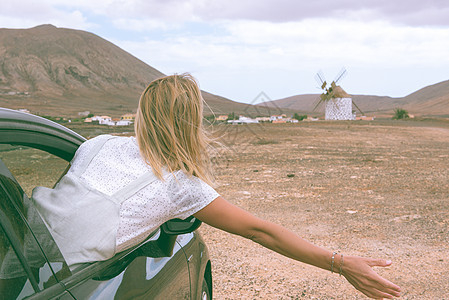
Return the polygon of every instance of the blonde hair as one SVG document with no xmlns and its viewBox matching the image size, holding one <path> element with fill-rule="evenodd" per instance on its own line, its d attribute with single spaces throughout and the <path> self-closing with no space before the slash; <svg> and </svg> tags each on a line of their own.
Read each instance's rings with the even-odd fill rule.
<svg viewBox="0 0 449 300">
<path fill-rule="evenodd" d="M 151 82 L 141 95 L 135 121 L 135 132 L 140 152 L 146 163 L 150 165 L 158 178 L 163 179 L 163 167 L 172 173 L 177 170 L 181 170 L 190 175 L 196 176 L 208 183 L 213 184 L 213 179 L 210 167 L 210 160 L 207 152 L 209 145 L 209 140 L 202 125 L 203 115 L 203 97 L 196 81 L 189 73 L 164 77 Z"/>
</svg>

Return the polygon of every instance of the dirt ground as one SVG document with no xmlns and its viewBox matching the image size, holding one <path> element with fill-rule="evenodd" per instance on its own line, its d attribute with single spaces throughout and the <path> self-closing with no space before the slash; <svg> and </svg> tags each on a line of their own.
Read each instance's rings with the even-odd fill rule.
<svg viewBox="0 0 449 300">
<path fill-rule="evenodd" d="M 320 246 L 345 254 L 390 259 L 394 262 L 391 267 L 377 270 L 385 277 L 402 287 L 403 293 L 402 299 L 449 299 L 449 121 L 377 121 L 371 122 L 301 122 L 297 124 L 260 124 L 215 126 L 216 134 L 226 148 L 219 148 L 214 158 L 219 192 L 228 200 L 262 218 L 281 224 L 306 239 Z M 200 229 L 208 245 L 212 261 L 215 299 L 364 299 L 364 296 L 338 275 L 285 258 L 243 238 L 225 233 L 203 224 Z M 11 160 L 17 164 L 17 170 L 13 170 L 20 180 L 30 182 L 29 193 L 34 186 L 47 184 L 58 179 L 60 173 L 50 174 L 46 165 L 59 166 L 60 171 L 65 168 L 66 162 L 56 160 L 46 153 L 24 152 L 20 157 L 12 151 L 1 152 L 2 159 Z M 103 128 L 72 125 L 73 129 L 88 138 L 104 132 Z M 123 135 L 132 134 L 132 127 L 121 129 Z"/>
<path fill-rule="evenodd" d="M 394 262 L 391 267 L 377 270 L 383 276 L 402 287 L 402 299 L 449 299 L 449 129 L 448 122 L 426 122 L 377 121 L 373 122 L 302 122 L 298 124 L 272 124 L 226 125 L 217 130 L 228 150 L 221 150 L 215 161 L 219 192 L 228 200 L 260 217 L 281 224 L 306 239 L 320 246 L 346 254 L 390 259 Z M 241 237 L 231 235 L 205 225 L 199 229 L 208 243 L 213 265 L 214 299 L 364 299 L 364 295 L 355 290 L 343 277 L 285 258 Z"/>
</svg>

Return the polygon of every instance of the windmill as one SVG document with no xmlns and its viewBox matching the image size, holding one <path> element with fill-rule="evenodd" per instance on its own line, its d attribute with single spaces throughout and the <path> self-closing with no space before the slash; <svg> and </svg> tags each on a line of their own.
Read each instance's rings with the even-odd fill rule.
<svg viewBox="0 0 449 300">
<path fill-rule="evenodd" d="M 347 72 L 345 68 L 342 68 L 336 77 L 331 83 L 329 87 L 322 72 L 320 71 L 316 74 L 315 78 L 323 91 L 318 101 L 313 110 L 315 110 L 321 103 L 325 103 L 325 120 L 353 120 L 354 116 L 352 110 L 352 103 L 359 110 L 362 115 L 364 114 L 360 109 L 354 102 L 352 99 L 338 84 L 346 75 Z"/>
</svg>

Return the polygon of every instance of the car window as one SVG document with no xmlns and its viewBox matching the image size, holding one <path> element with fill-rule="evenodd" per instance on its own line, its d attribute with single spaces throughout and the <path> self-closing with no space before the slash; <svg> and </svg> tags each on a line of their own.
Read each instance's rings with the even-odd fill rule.
<svg viewBox="0 0 449 300">
<path fill-rule="evenodd" d="M 67 267 L 60 252 L 39 215 L 26 194 L 3 161 L 0 158 L 0 280 L 0 294 L 3 299 L 20 299 L 51 286 L 60 280 L 69 276 L 70 272 Z M 18 163 L 11 169 L 21 172 L 21 166 L 27 165 L 18 158 Z M 26 179 L 29 174 L 24 174 L 22 180 Z"/>
<path fill-rule="evenodd" d="M 69 163 L 63 159 L 44 151 L 23 146 L 4 144 L 0 144 L 0 158 L 19 183 L 26 194 L 30 196 L 34 187 L 38 186 L 53 187 L 54 185 L 59 179 Z"/>
</svg>

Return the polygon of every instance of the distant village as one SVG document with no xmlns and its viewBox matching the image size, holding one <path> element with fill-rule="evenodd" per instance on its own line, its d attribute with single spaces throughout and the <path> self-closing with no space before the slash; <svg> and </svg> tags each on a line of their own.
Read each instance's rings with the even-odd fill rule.
<svg viewBox="0 0 449 300">
<path fill-rule="evenodd" d="M 91 117 L 86 117 L 84 120 L 85 123 L 89 123 L 98 122 L 98 124 L 102 125 L 117 126 L 124 126 L 131 125 L 134 121 L 136 114 L 132 114 L 128 113 L 123 115 L 119 118 L 112 118 L 108 116 L 102 115 L 104 116 L 100 116 L 96 115 Z"/>
<path fill-rule="evenodd" d="M 266 122 L 275 123 L 297 123 L 301 120 L 307 119 L 307 116 L 302 116 L 296 115 L 289 117 L 285 114 L 278 115 L 274 115 L 267 117 L 261 117 L 251 118 L 243 115 L 239 115 L 238 118 L 234 118 L 234 114 L 228 115 L 222 115 L 214 116 L 213 119 L 217 122 L 233 124 L 246 124 Z M 125 114 L 118 118 L 112 118 L 108 116 L 100 116 L 96 115 L 91 117 L 84 118 L 84 122 L 87 123 L 97 122 L 101 125 L 118 126 L 124 126 L 129 125 L 133 123 L 136 115 L 134 114 Z M 308 118 L 308 120 L 319 120 L 316 118 Z"/>
<path fill-rule="evenodd" d="M 209 120 L 214 121 L 221 123 L 225 123 L 237 125 L 238 124 L 247 124 L 267 122 L 274 123 L 297 123 L 302 120 L 316 121 L 319 118 L 309 118 L 305 115 L 301 116 L 296 114 L 288 118 L 286 114 L 276 115 L 272 115 L 268 117 L 259 117 L 253 118 L 242 115 L 240 115 L 237 117 L 233 114 L 226 115 L 210 116 L 213 118 L 208 117 Z M 130 113 L 122 115 L 120 118 L 112 118 L 108 116 L 94 116 L 85 118 L 84 122 L 87 123 L 97 122 L 101 125 L 118 126 L 124 126 L 132 124 L 134 121 L 136 114 L 128 114 Z"/>
<path fill-rule="evenodd" d="M 238 117 L 233 118 L 233 114 L 227 115 L 221 115 L 215 116 L 215 121 L 220 122 L 226 122 L 232 124 L 246 124 L 267 122 L 272 123 L 297 123 L 300 121 L 316 121 L 321 120 L 317 117 L 312 117 L 305 115 L 300 115 L 296 113 L 293 116 L 289 117 L 285 114 L 276 115 L 272 115 L 268 117 L 261 117 L 251 118 L 243 115 L 239 115 Z M 372 117 L 362 116 L 356 117 L 354 112 L 352 120 L 359 120 L 372 121 L 376 117 Z"/>
<path fill-rule="evenodd" d="M 297 123 L 300 121 L 316 121 L 321 120 L 317 117 L 312 117 L 305 115 L 300 115 L 296 113 L 290 117 L 285 114 L 274 115 L 268 116 L 264 116 L 253 118 L 243 115 L 236 115 L 232 113 L 230 114 L 225 114 L 209 116 L 205 117 L 210 121 L 214 121 L 218 123 L 226 123 L 234 125 L 258 123 Z M 128 113 L 124 114 L 117 118 L 115 118 L 105 115 L 95 115 L 87 111 L 77 113 L 79 117 L 78 121 L 81 121 L 85 123 L 98 123 L 99 125 L 118 126 L 127 126 L 133 124 L 136 116 L 136 114 Z M 359 120 L 372 121 L 375 117 L 360 116 L 356 118 L 355 113 L 353 120 Z M 52 117 L 51 120 L 57 121 L 72 122 L 72 119 Z M 20 111 L 30 113 L 29 109 L 17 109 Z"/>
<path fill-rule="evenodd" d="M 246 124 L 266 122 L 277 123 L 298 123 L 301 118 L 303 119 L 307 117 L 305 116 L 301 117 L 297 115 L 297 118 L 291 117 L 287 117 L 285 113 L 280 115 L 272 115 L 269 117 L 261 117 L 251 118 L 243 115 L 239 115 L 237 119 L 233 119 L 228 115 L 220 115 L 215 118 L 216 121 L 221 122 L 226 122 L 232 124 Z"/>
<path fill-rule="evenodd" d="M 237 116 L 239 117 L 234 117 L 234 114 L 228 114 L 230 115 L 222 114 L 224 115 L 213 116 L 213 120 L 220 123 L 226 123 L 235 125 L 242 124 L 262 123 L 266 122 L 273 123 L 297 123 L 300 121 L 317 121 L 320 119 L 316 117 L 309 117 L 306 115 L 301 115 L 295 114 L 289 118 L 286 114 L 275 115 L 260 117 L 253 118 L 242 115 Z M 118 118 L 112 118 L 108 116 L 95 116 L 87 118 L 83 121 L 86 123 L 91 123 L 97 121 L 100 125 L 119 126 L 124 126 L 129 125 L 133 123 L 135 118 L 135 114 L 125 114 Z M 374 117 L 368 117 L 364 116 L 356 117 L 354 115 L 354 120 L 363 120 L 370 121 L 374 120 Z"/>
</svg>

